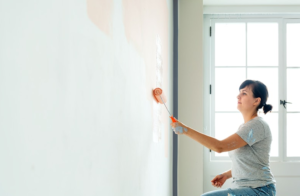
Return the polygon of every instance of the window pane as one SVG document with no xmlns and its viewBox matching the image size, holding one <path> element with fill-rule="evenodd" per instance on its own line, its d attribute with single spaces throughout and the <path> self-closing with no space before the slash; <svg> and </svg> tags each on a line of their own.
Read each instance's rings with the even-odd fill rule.
<svg viewBox="0 0 300 196">
<path fill-rule="evenodd" d="M 215 71 L 215 111 L 240 111 L 236 108 L 238 104 L 237 97 L 239 93 L 239 86 L 245 81 L 246 77 L 246 72 L 245 68 L 216 68 Z"/>
<path fill-rule="evenodd" d="M 246 46 L 245 23 L 216 23 L 215 26 L 215 66 L 245 66 L 246 60 Z"/>
<path fill-rule="evenodd" d="M 287 113 L 287 156 L 290 157 L 299 157 L 300 155 L 300 150 L 299 152 L 300 146 L 299 138 L 300 134 L 300 130 L 299 126 L 300 114 L 298 113 Z"/>
<path fill-rule="evenodd" d="M 276 23 L 248 23 L 247 26 L 247 65 L 250 66 L 278 66 L 279 57 L 278 54 L 278 24 Z"/>
<path fill-rule="evenodd" d="M 287 111 L 300 111 L 300 93 L 299 89 L 300 77 L 300 69 L 296 69 L 290 68 L 288 69 L 287 70 L 287 98 L 286 102 L 291 102 L 291 104 L 289 103 L 286 104 Z"/>
<path fill-rule="evenodd" d="M 287 66 L 300 67 L 300 57 L 299 53 L 300 49 L 300 23 L 296 23 L 294 24 L 287 24 L 286 35 L 286 40 L 287 44 L 286 49 L 287 62 Z"/>
<path fill-rule="evenodd" d="M 241 113 L 215 113 L 215 138 L 219 140 L 222 140 L 228 137 L 238 131 L 239 126 L 245 122 Z M 215 156 L 228 156 L 229 158 L 228 152 L 225 152 L 221 153 L 215 153 Z"/>
<path fill-rule="evenodd" d="M 280 101 L 279 102 L 278 95 L 278 68 L 248 68 L 247 73 L 248 76 L 247 79 L 256 80 L 258 80 L 266 85 L 268 89 L 269 95 L 269 97 L 267 101 L 267 104 L 271 104 L 273 107 L 272 111 L 278 111 L 278 105 Z M 263 107 L 260 111 L 262 111 Z"/>
<path fill-rule="evenodd" d="M 279 124 L 278 113 L 268 113 L 265 115 L 264 113 L 260 113 L 259 116 L 261 116 L 268 124 L 270 128 L 272 135 L 272 140 L 271 147 L 270 156 L 274 157 L 278 157 L 279 156 L 278 151 L 279 151 L 278 134 L 278 128 Z"/>
</svg>

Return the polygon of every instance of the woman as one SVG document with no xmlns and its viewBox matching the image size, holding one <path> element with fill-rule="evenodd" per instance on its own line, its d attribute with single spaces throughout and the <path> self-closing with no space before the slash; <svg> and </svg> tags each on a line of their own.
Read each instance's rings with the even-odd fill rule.
<svg viewBox="0 0 300 196">
<path fill-rule="evenodd" d="M 272 139 L 270 128 L 263 118 L 257 115 L 259 109 L 263 107 L 264 114 L 272 110 L 272 105 L 266 104 L 268 97 L 268 89 L 261 81 L 247 80 L 240 85 L 239 89 L 240 91 L 237 97 L 237 108 L 242 114 L 245 122 L 239 127 L 236 133 L 223 140 L 218 140 L 214 138 L 198 132 L 180 122 L 171 123 L 173 129 L 176 134 L 184 134 L 197 141 L 206 147 L 218 153 L 229 152 L 229 155 L 232 161 L 232 168 L 222 174 L 217 175 L 211 182 L 214 187 L 222 187 L 226 180 L 233 177 L 232 186 L 231 188 L 207 192 L 201 196 L 240 196 L 244 195 L 259 196 L 275 196 L 276 193 L 275 180 L 270 170 L 269 163 L 269 156 Z"/>
</svg>

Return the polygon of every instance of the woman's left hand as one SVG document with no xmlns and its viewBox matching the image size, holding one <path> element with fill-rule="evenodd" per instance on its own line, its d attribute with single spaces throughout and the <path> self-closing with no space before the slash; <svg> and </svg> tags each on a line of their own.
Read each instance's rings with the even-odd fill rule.
<svg viewBox="0 0 300 196">
<path fill-rule="evenodd" d="M 177 134 L 185 134 L 183 133 L 188 131 L 188 127 L 179 121 L 175 118 L 177 122 L 172 122 L 171 124 L 172 128 L 176 135 Z"/>
</svg>

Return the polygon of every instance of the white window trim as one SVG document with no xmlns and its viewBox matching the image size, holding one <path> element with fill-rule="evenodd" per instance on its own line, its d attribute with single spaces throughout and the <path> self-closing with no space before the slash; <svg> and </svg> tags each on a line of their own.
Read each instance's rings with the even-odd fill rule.
<svg viewBox="0 0 300 196">
<path fill-rule="evenodd" d="M 213 15 L 220 14 L 282 14 L 300 14 L 300 5 L 245 5 L 204 5 L 203 10 L 203 14 L 215 14 Z"/>
</svg>

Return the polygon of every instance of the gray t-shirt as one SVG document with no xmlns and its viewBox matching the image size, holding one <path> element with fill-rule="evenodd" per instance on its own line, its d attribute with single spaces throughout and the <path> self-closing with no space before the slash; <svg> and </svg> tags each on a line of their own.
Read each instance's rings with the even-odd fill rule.
<svg viewBox="0 0 300 196">
<path fill-rule="evenodd" d="M 269 126 L 262 117 L 258 116 L 241 125 L 236 133 L 245 141 L 247 142 L 247 145 L 237 149 L 228 152 L 229 156 L 232 161 L 232 167 L 231 169 L 233 181 L 232 182 L 232 188 L 244 187 L 248 187 L 255 188 L 264 186 L 272 183 L 276 185 L 276 181 L 273 176 L 270 170 L 269 163 L 270 152 L 272 139 L 272 135 Z"/>
</svg>

